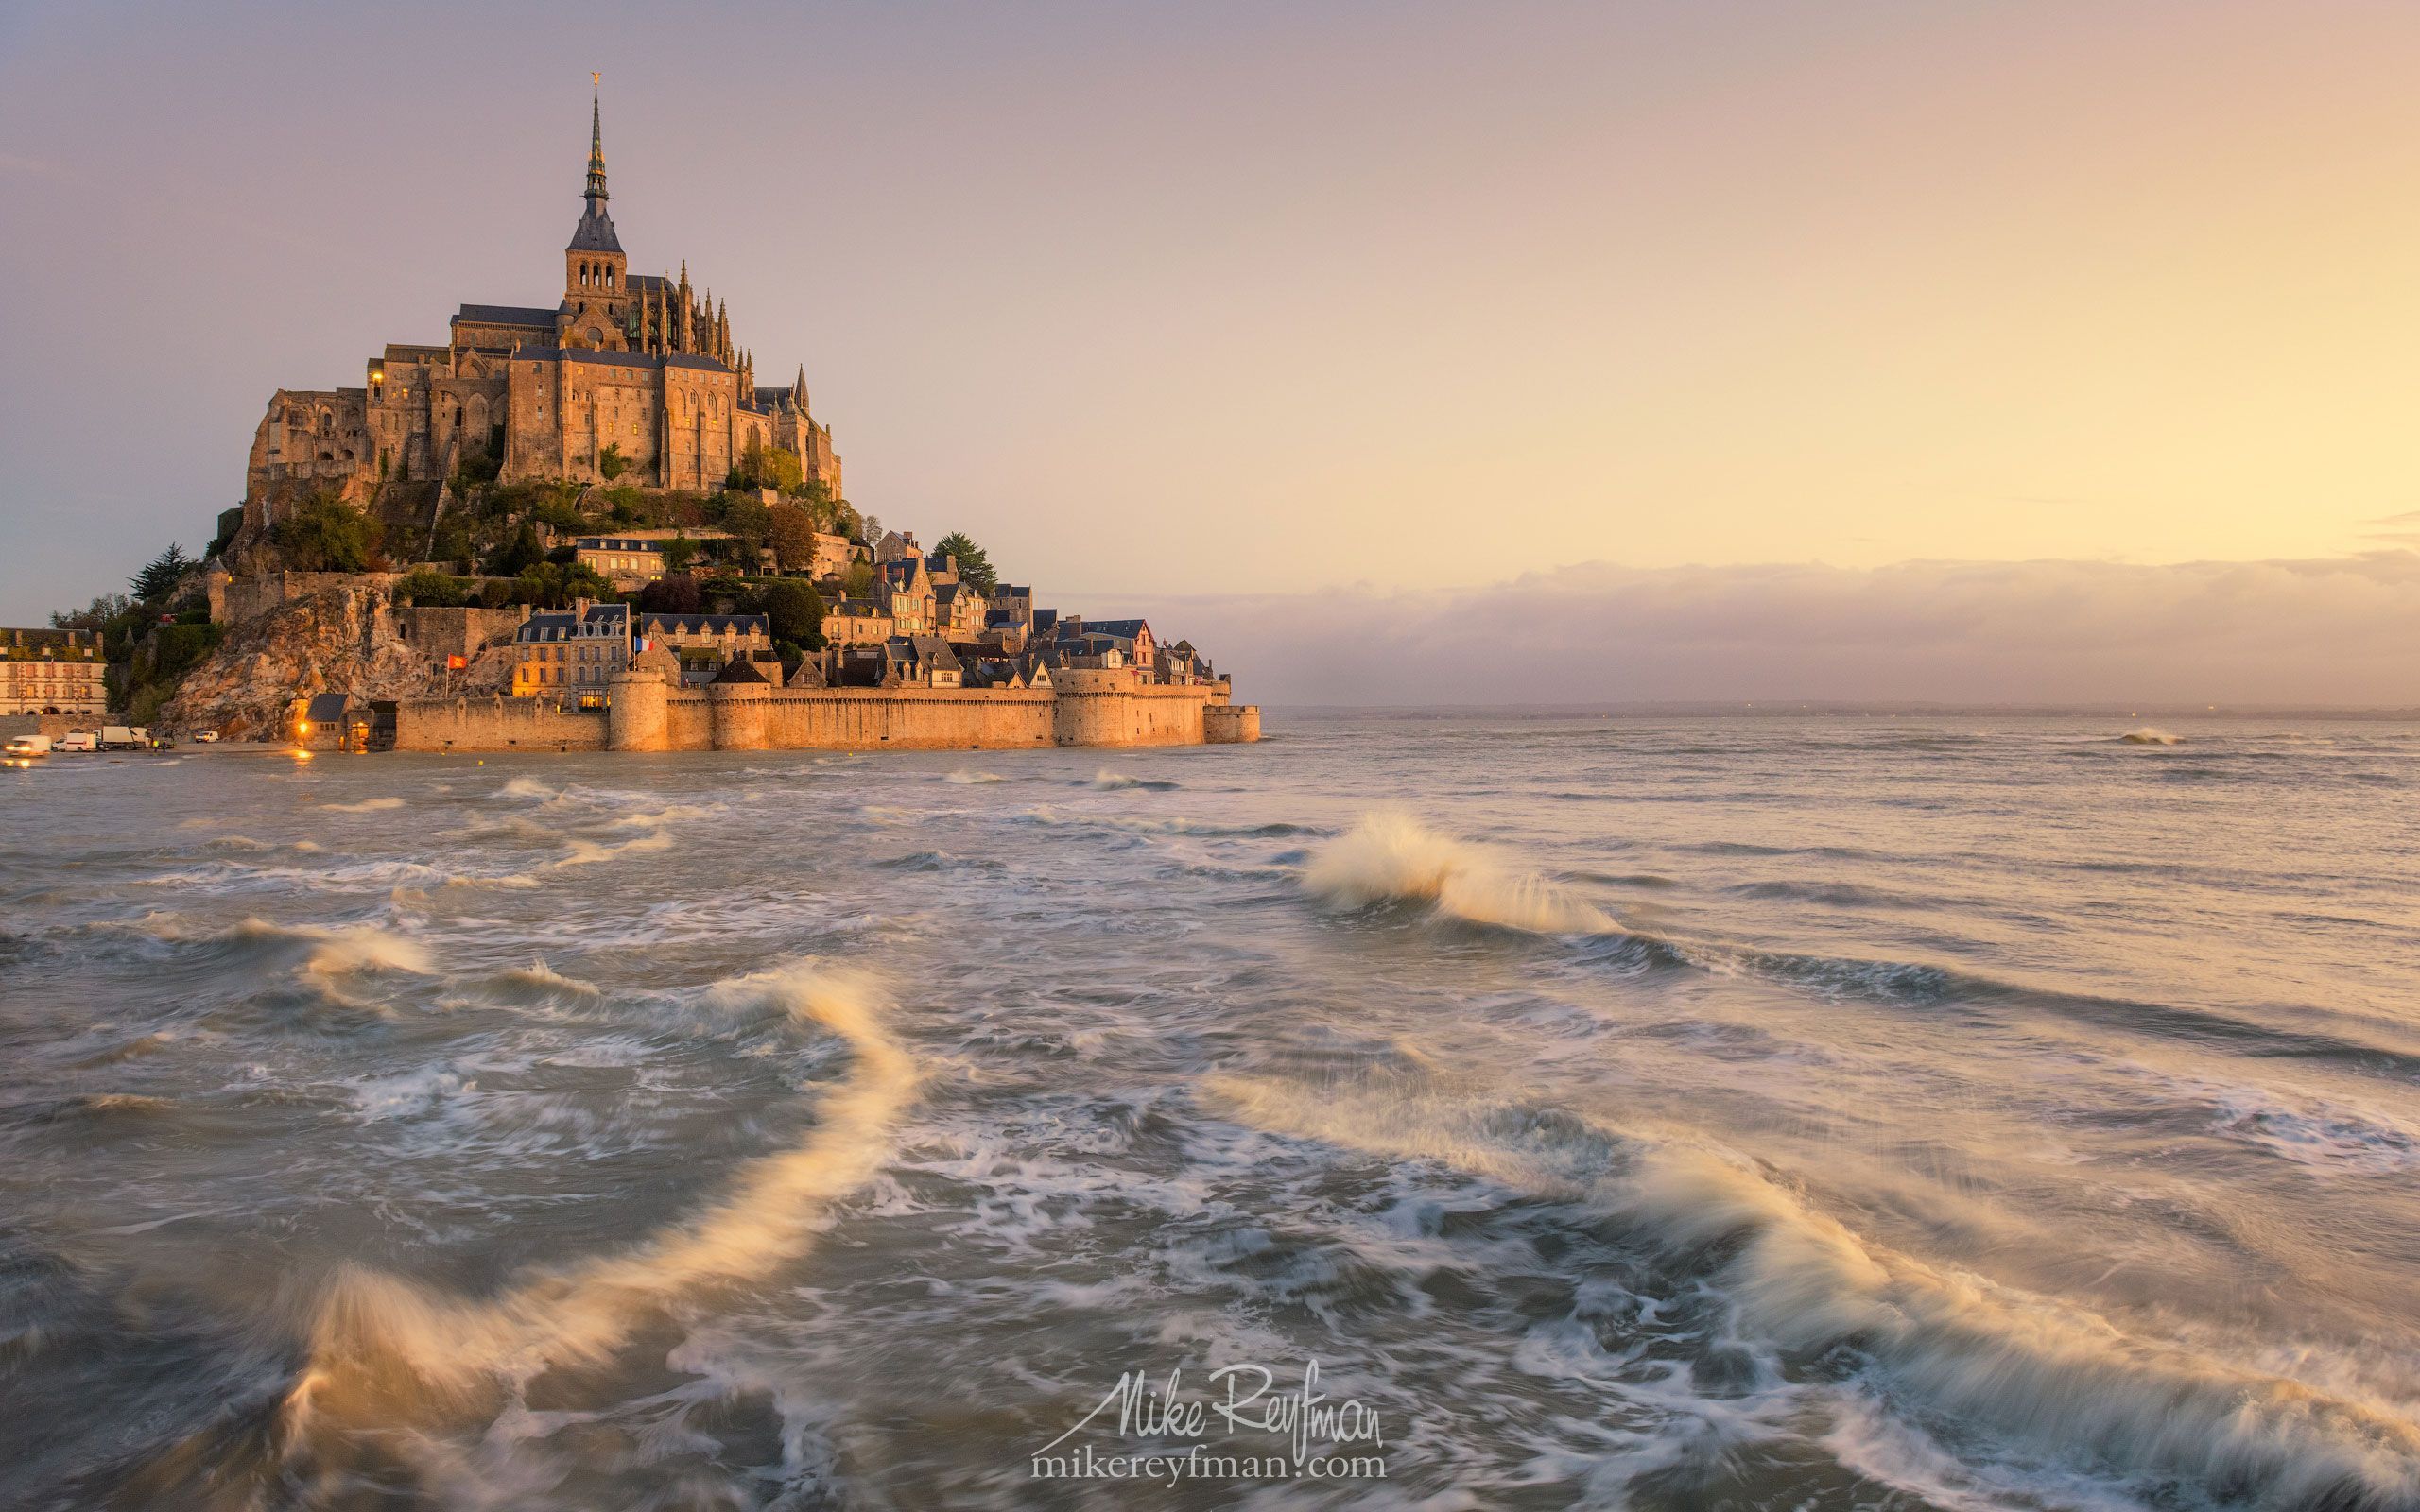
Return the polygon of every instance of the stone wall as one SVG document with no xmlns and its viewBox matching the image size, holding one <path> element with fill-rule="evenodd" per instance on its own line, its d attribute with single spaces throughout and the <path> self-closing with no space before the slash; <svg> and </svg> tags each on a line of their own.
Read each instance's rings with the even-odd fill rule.
<svg viewBox="0 0 2420 1512">
<path fill-rule="evenodd" d="M 1006 749 L 1080 746 L 1123 747 L 1248 742 L 1259 738 L 1257 708 L 1231 708 L 1226 684 L 1176 687 L 1138 686 L 1131 670 L 1102 669 L 1061 674 L 1061 686 L 1044 690 L 963 690 L 908 688 L 790 690 L 757 684 L 714 684 L 702 689 L 675 689 L 662 674 L 635 670 L 614 681 L 611 713 L 566 711 L 555 700 L 504 697 L 406 700 L 399 708 L 398 748 L 418 750 L 596 749 L 694 751 L 786 749 Z"/>
<path fill-rule="evenodd" d="M 482 647 L 500 636 L 509 640 L 528 614 L 527 606 L 509 606 L 501 608 L 415 606 L 392 610 L 398 634 L 434 662 L 450 656 L 475 657 Z"/>
<path fill-rule="evenodd" d="M 583 712 L 551 699 L 496 696 L 404 700 L 399 706 L 396 749 L 422 751 L 594 750 L 607 747 L 608 716 L 604 711 Z"/>
</svg>

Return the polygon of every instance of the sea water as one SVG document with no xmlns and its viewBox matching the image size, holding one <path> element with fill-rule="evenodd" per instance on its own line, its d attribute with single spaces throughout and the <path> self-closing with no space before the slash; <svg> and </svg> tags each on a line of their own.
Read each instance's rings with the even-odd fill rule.
<svg viewBox="0 0 2420 1512">
<path fill-rule="evenodd" d="M 2420 1497 L 2420 727 L 2369 721 L 1290 714 L 1252 748 L 881 755 L 346 757 L 221 748 L 168 757 L 59 757 L 0 774 L 0 1505 L 11 1507 L 880 1507 L 2397 1508 Z"/>
</svg>

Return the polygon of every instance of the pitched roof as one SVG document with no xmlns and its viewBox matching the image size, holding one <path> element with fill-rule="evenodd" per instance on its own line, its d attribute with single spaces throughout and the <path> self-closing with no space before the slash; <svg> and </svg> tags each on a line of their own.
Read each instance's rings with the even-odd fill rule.
<svg viewBox="0 0 2420 1512">
<path fill-rule="evenodd" d="M 591 537 L 579 537 L 575 542 L 576 549 L 631 552 L 642 551 L 662 552 L 663 541 L 653 539 Z"/>
<path fill-rule="evenodd" d="M 699 635 L 748 634 L 752 631 L 769 635 L 769 619 L 764 613 L 730 614 L 703 612 L 648 612 L 641 617 L 640 627 L 643 634 Z"/>
<path fill-rule="evenodd" d="M 463 303 L 449 323 L 468 322 L 472 323 L 542 327 L 551 332 L 554 328 L 558 311 L 552 308 L 523 307 Z"/>
<path fill-rule="evenodd" d="M 620 253 L 622 249 L 608 213 L 599 199 L 590 198 L 567 249 L 571 250 Z"/>
<path fill-rule="evenodd" d="M 1110 635 L 1129 640 L 1136 639 L 1147 627 L 1147 621 L 1138 618 L 1120 620 L 1091 620 L 1085 622 L 1085 628 L 1090 632 Z"/>
<path fill-rule="evenodd" d="M 735 659 L 724 665 L 711 681 L 717 684 L 738 684 L 745 683 L 767 684 L 772 681 L 753 662 L 743 659 Z"/>
</svg>

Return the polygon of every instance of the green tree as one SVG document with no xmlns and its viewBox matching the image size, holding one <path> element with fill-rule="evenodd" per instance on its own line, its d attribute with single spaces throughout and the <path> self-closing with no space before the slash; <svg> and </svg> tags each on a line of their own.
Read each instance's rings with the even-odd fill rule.
<svg viewBox="0 0 2420 1512">
<path fill-rule="evenodd" d="M 95 597 L 84 610 L 53 610 L 49 617 L 52 628 L 100 631 L 113 619 L 128 612 L 134 602 L 126 594 L 104 593 Z"/>
<path fill-rule="evenodd" d="M 752 439 L 731 474 L 741 486 L 769 489 L 786 492 L 799 487 L 804 480 L 804 465 L 797 454 L 785 448 L 764 446 L 759 440 Z"/>
<path fill-rule="evenodd" d="M 607 444 L 598 457 L 598 470 L 609 482 L 619 478 L 631 465 L 631 460 L 623 455 L 618 442 Z"/>
<path fill-rule="evenodd" d="M 843 576 L 843 587 L 846 597 L 853 599 L 862 599 L 870 594 L 873 581 L 873 569 L 869 562 L 858 560 L 851 563 Z"/>
<path fill-rule="evenodd" d="M 492 576 L 507 577 L 516 576 L 527 569 L 543 563 L 545 553 L 538 539 L 534 526 L 525 520 L 514 536 L 493 555 L 488 565 Z"/>
<path fill-rule="evenodd" d="M 941 540 L 933 550 L 936 555 L 955 558 L 959 577 L 988 598 L 996 588 L 996 575 L 983 548 L 962 532 L 953 532 Z"/>
<path fill-rule="evenodd" d="M 376 520 L 333 494 L 322 491 L 301 502 L 271 530 L 271 540 L 285 556 L 287 565 L 295 570 L 354 573 L 371 570 L 378 562 L 383 528 Z"/>
<path fill-rule="evenodd" d="M 147 602 L 154 602 L 164 599 L 173 592 L 195 564 L 184 554 L 180 543 L 172 542 L 168 548 L 143 567 L 129 583 L 136 599 Z"/>
<path fill-rule="evenodd" d="M 781 579 L 769 586 L 760 598 L 761 610 L 768 617 L 770 633 L 778 641 L 786 641 L 810 649 L 819 648 L 824 644 L 821 627 L 826 610 L 821 599 L 812 587 L 798 579 Z"/>
<path fill-rule="evenodd" d="M 637 594 L 637 605 L 643 612 L 690 614 L 700 612 L 704 601 L 698 581 L 685 573 L 677 573 L 648 584 Z"/>
<path fill-rule="evenodd" d="M 425 570 L 420 570 L 407 575 L 397 586 L 394 598 L 398 604 L 424 607 L 458 607 L 470 601 L 472 585 L 462 579 Z"/>
<path fill-rule="evenodd" d="M 740 565 L 752 572 L 757 566 L 757 554 L 765 543 L 771 527 L 771 515 L 766 506 L 754 499 L 742 496 L 729 496 L 725 504 L 721 520 L 722 527 L 735 538 L 735 558 Z"/>
<path fill-rule="evenodd" d="M 611 586 L 592 569 L 582 564 L 564 565 L 542 563 L 525 569 L 516 577 L 512 590 L 512 601 L 550 610 L 566 609 L 575 598 L 611 598 Z"/>
<path fill-rule="evenodd" d="M 830 530 L 834 523 L 836 500 L 828 483 L 821 479 L 804 479 L 788 491 L 809 514 L 821 530 Z"/>
<path fill-rule="evenodd" d="M 684 574 L 698 554 L 700 542 L 685 537 L 676 537 L 660 542 L 661 550 L 668 574 L 678 575 Z"/>
</svg>

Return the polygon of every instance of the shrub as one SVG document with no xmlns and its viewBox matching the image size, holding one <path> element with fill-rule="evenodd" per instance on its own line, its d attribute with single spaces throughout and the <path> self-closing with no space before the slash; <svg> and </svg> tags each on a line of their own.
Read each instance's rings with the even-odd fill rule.
<svg viewBox="0 0 2420 1512">
<path fill-rule="evenodd" d="M 272 529 L 271 540 L 284 554 L 288 566 L 297 570 L 356 573 L 369 570 L 376 558 L 384 529 L 377 521 L 331 493 L 317 493 L 300 503 Z"/>
<path fill-rule="evenodd" d="M 525 521 L 510 540 L 492 555 L 488 565 L 492 576 L 508 577 L 516 576 L 523 572 L 543 562 L 544 554 L 532 525 Z"/>
<path fill-rule="evenodd" d="M 810 586 L 798 579 L 780 579 L 768 586 L 759 596 L 759 610 L 768 616 L 769 632 L 776 639 L 813 648 L 824 644 L 821 627 L 826 610 L 821 599 Z"/>
<path fill-rule="evenodd" d="M 643 612 L 690 614 L 701 611 L 703 600 L 699 582 L 684 572 L 667 576 L 642 588 L 637 595 L 637 606 Z"/>
<path fill-rule="evenodd" d="M 469 603 L 474 585 L 463 579 L 424 570 L 411 573 L 399 583 L 395 592 L 395 603 L 425 607 L 458 607 Z"/>
</svg>

